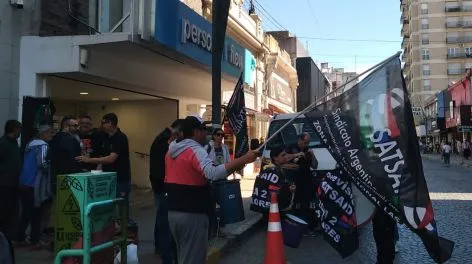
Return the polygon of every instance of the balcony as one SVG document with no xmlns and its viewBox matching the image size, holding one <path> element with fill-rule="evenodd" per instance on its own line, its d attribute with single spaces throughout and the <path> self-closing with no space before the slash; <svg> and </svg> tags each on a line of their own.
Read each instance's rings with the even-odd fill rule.
<svg viewBox="0 0 472 264">
<path fill-rule="evenodd" d="M 448 52 L 447 57 L 448 59 L 461 58 L 462 58 L 466 57 L 465 53 L 451 53 L 449 54 Z"/>
<path fill-rule="evenodd" d="M 400 23 L 403 24 L 407 24 L 409 23 L 409 19 L 408 16 L 407 16 L 403 14 L 402 15 L 400 19 Z"/>
<path fill-rule="evenodd" d="M 460 22 L 447 22 L 446 24 L 446 28 L 457 28 L 462 27 L 462 23 Z"/>
<path fill-rule="evenodd" d="M 401 36 L 406 37 L 408 38 L 410 35 L 409 24 L 403 24 L 401 32 Z"/>
<path fill-rule="evenodd" d="M 229 17 L 236 22 L 237 27 L 238 25 L 244 29 L 252 36 L 262 43 L 264 40 L 263 32 L 262 27 L 262 23 L 257 23 L 256 20 L 259 22 L 261 21 L 255 18 L 254 18 L 245 11 L 242 6 L 237 5 L 232 2 L 231 7 L 229 11 Z"/>
<path fill-rule="evenodd" d="M 448 69 L 447 71 L 448 75 L 460 75 L 464 73 L 465 69 L 459 68 L 461 69 Z"/>
<path fill-rule="evenodd" d="M 467 28 L 472 28 L 472 21 L 463 21 L 462 23 L 462 27 Z"/>
<path fill-rule="evenodd" d="M 461 7 L 457 6 L 458 7 L 445 7 L 445 12 L 461 12 Z"/>
<path fill-rule="evenodd" d="M 402 49 L 404 49 L 404 50 L 408 49 L 409 43 L 409 38 L 403 38 L 401 45 Z"/>
<path fill-rule="evenodd" d="M 446 39 L 446 43 L 450 44 L 461 43 L 462 43 L 461 38 L 459 37 L 447 37 Z"/>
</svg>

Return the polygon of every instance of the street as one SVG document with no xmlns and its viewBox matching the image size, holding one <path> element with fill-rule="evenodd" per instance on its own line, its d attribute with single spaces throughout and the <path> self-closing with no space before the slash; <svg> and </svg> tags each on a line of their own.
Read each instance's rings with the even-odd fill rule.
<svg viewBox="0 0 472 264">
<path fill-rule="evenodd" d="M 452 257 L 448 263 L 472 263 L 472 246 L 469 242 L 472 235 L 472 230 L 468 224 L 472 215 L 472 174 L 470 170 L 462 168 L 454 168 L 446 167 L 438 161 L 423 160 L 425 174 L 434 208 L 440 236 L 452 240 L 456 243 Z M 302 243 L 298 249 L 286 248 L 286 255 L 287 261 L 293 264 L 314 263 L 375 263 L 375 245 L 372 234 L 371 225 L 361 229 L 360 248 L 355 254 L 343 260 L 322 238 L 304 237 Z M 258 264 L 263 262 L 266 230 L 260 230 L 249 239 L 228 253 L 222 260 L 221 264 Z M 410 231 L 400 227 L 400 240 L 398 244 L 399 252 L 396 258 L 396 263 L 433 263 L 419 238 Z"/>
</svg>

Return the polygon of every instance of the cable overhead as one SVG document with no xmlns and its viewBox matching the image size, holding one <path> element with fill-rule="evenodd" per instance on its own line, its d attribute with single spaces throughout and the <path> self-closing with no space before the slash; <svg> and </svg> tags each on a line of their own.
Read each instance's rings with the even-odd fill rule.
<svg viewBox="0 0 472 264">
<path fill-rule="evenodd" d="M 319 24 L 312 7 L 310 1 L 311 0 L 306 0 L 307 3 L 313 19 L 316 27 L 317 27 L 318 31 L 321 37 L 322 34 L 321 31 Z"/>
<path fill-rule="evenodd" d="M 287 31 L 288 31 L 285 27 L 278 22 L 278 20 L 271 15 L 270 12 L 268 12 L 258 0 L 254 0 L 254 4 L 255 2 L 262 10 L 263 11 L 267 14 L 267 16 L 271 18 L 282 30 Z"/>
</svg>

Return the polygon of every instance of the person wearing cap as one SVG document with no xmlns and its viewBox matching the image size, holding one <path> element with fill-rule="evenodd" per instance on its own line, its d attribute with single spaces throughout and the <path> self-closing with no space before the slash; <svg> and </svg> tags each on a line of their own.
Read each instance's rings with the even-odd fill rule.
<svg viewBox="0 0 472 264">
<path fill-rule="evenodd" d="M 283 171 L 282 167 L 289 164 L 290 160 L 298 156 L 292 154 L 288 154 L 282 146 L 280 146 L 271 148 L 270 156 L 272 164 L 265 166 L 256 179 L 255 186 L 266 186 L 265 182 L 268 183 L 268 190 L 258 190 L 253 192 L 251 209 L 253 209 L 264 214 L 268 213 L 270 208 L 271 197 L 270 193 L 272 190 L 277 192 L 278 202 L 281 214 L 292 210 L 294 194 L 297 186 L 294 183 L 294 179 L 290 179 Z M 278 180 L 276 183 L 265 179 L 267 175 L 277 175 Z M 261 199 L 262 197 L 263 201 L 256 203 L 253 202 Z"/>
<path fill-rule="evenodd" d="M 184 120 L 183 129 L 183 140 L 172 142 L 166 155 L 166 172 L 165 181 L 168 197 L 169 211 L 168 215 L 171 232 L 176 243 L 178 263 L 183 264 L 205 264 L 208 246 L 208 235 L 209 221 L 208 214 L 212 212 L 211 194 L 208 182 L 225 178 L 233 172 L 256 160 L 259 155 L 258 151 L 250 151 L 243 156 L 225 164 L 215 165 L 203 146 L 206 144 L 207 136 L 205 124 L 199 116 L 189 116 Z"/>
<path fill-rule="evenodd" d="M 53 131 L 51 126 L 42 124 L 39 128 L 37 137 L 27 144 L 24 155 L 23 168 L 20 178 L 20 197 L 22 209 L 17 240 L 17 246 L 25 246 L 29 245 L 36 249 L 40 249 L 39 241 L 41 232 L 41 223 L 43 210 L 52 197 L 50 174 L 50 165 L 48 157 L 49 148 L 48 143 L 53 139 Z M 25 236 L 25 231 L 30 225 L 30 240 L 26 243 Z"/>
<path fill-rule="evenodd" d="M 177 119 L 172 123 L 170 127 L 166 127 L 154 140 L 150 149 L 150 180 L 154 193 L 156 208 L 156 217 L 154 231 L 155 252 L 161 251 L 163 264 L 171 263 L 172 264 L 174 259 L 172 245 L 172 240 L 169 227 L 168 218 L 167 199 L 164 186 L 165 172 L 165 156 L 169 148 L 171 142 L 182 138 L 182 125 L 183 119 Z"/>
</svg>

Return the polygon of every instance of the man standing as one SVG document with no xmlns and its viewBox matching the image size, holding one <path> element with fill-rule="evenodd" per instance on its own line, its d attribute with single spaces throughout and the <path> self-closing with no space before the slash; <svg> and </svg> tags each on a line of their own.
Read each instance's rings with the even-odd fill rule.
<svg viewBox="0 0 472 264">
<path fill-rule="evenodd" d="M 216 166 L 209 157 L 204 147 L 207 139 L 206 129 L 203 121 L 200 117 L 190 116 L 185 119 L 183 127 L 183 140 L 171 143 L 166 158 L 166 173 L 165 182 L 168 195 L 169 211 L 168 215 L 171 232 L 176 242 L 177 247 L 178 263 L 185 264 L 205 264 L 208 245 L 208 236 L 209 220 L 208 215 L 212 210 L 211 194 L 207 180 L 215 180 L 224 179 L 233 172 L 242 168 L 245 164 L 254 162 L 260 154 L 256 151 L 250 151 L 245 155 L 228 163 Z"/>
<path fill-rule="evenodd" d="M 54 194 L 56 190 L 56 177 L 59 175 L 77 173 L 81 172 L 81 166 L 75 160 L 76 157 L 81 155 L 81 148 L 79 139 L 77 134 L 79 125 L 77 119 L 72 116 L 65 116 L 61 122 L 61 131 L 56 134 L 51 142 L 51 157 L 52 179 L 52 190 Z"/>
<path fill-rule="evenodd" d="M 316 226 L 316 222 L 315 215 L 311 208 L 311 203 L 315 194 L 315 183 L 311 172 L 311 168 L 316 169 L 318 165 L 317 160 L 309 149 L 309 145 L 311 138 L 308 133 L 303 133 L 298 136 L 297 144 L 288 148 L 286 153 L 293 154 L 299 154 L 300 158 L 296 158 L 294 161 L 299 167 L 295 179 L 295 184 L 297 187 L 295 194 L 295 207 L 301 217 L 310 224 L 308 229 L 309 235 L 314 235 L 314 230 Z"/>
<path fill-rule="evenodd" d="M 121 197 L 127 200 L 130 192 L 131 178 L 131 173 L 129 151 L 128 138 L 118 127 L 118 117 L 113 113 L 108 113 L 102 117 L 102 129 L 108 136 L 102 144 L 103 157 L 96 157 L 94 158 L 86 156 L 77 156 L 76 160 L 80 162 L 97 165 L 101 164 L 104 172 L 116 172 L 117 176 L 117 197 Z"/>
<path fill-rule="evenodd" d="M 165 156 L 167 153 L 170 143 L 176 139 L 178 140 L 182 138 L 182 119 L 175 120 L 171 126 L 164 129 L 153 141 L 150 151 L 150 179 L 155 198 L 156 208 L 156 217 L 154 231 L 155 248 L 156 252 L 160 249 L 162 253 L 163 264 L 173 263 L 172 240 L 169 227 L 168 216 L 168 208 L 166 195 L 164 186 L 165 172 Z"/>
<path fill-rule="evenodd" d="M 4 134 L 0 139 L 0 230 L 5 236 L 9 244 L 13 257 L 13 249 L 11 245 L 13 227 L 11 225 L 16 211 L 18 192 L 18 184 L 22 166 L 20 150 L 17 140 L 21 133 L 21 123 L 15 120 L 8 120 L 5 125 Z"/>
<path fill-rule="evenodd" d="M 79 136 L 81 140 L 82 144 L 82 153 L 91 157 L 100 157 L 101 153 L 101 147 L 103 142 L 107 135 L 98 129 L 93 127 L 91 116 L 85 115 L 80 117 L 79 122 Z"/>
</svg>

